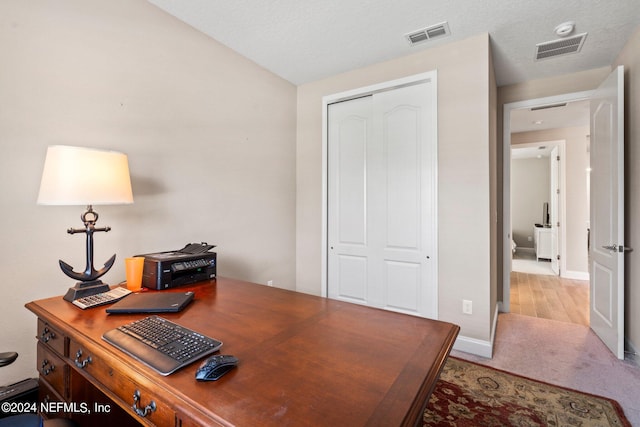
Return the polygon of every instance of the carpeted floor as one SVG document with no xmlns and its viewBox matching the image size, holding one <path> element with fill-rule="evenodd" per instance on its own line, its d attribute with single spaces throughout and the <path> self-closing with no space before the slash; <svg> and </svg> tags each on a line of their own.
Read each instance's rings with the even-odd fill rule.
<svg viewBox="0 0 640 427">
<path fill-rule="evenodd" d="M 587 326 L 508 313 L 499 314 L 493 356 L 489 359 L 454 350 L 452 356 L 471 361 L 533 379 L 616 400 L 622 407 L 631 425 L 640 427 L 640 368 L 636 362 L 629 360 L 618 360 Z"/>
<path fill-rule="evenodd" d="M 616 401 L 536 381 L 456 358 L 450 357 L 445 366 L 424 415 L 424 426 L 476 427 L 481 426 L 533 426 L 631 427 Z"/>
</svg>

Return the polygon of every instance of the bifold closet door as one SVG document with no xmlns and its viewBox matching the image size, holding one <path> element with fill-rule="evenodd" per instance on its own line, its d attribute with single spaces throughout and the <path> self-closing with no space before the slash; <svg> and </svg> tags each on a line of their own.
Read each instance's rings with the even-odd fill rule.
<svg viewBox="0 0 640 427">
<path fill-rule="evenodd" d="M 328 297 L 430 318 L 437 318 L 436 164 L 436 116 L 432 82 L 427 82 L 328 105 Z"/>
</svg>

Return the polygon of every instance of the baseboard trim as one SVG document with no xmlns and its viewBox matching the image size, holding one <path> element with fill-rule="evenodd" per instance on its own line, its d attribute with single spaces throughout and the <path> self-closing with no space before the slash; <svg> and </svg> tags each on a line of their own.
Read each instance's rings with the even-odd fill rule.
<svg viewBox="0 0 640 427">
<path fill-rule="evenodd" d="M 488 358 L 492 358 L 492 343 L 489 341 L 476 339 L 459 335 L 456 340 L 452 349 L 475 355 Z"/>
<path fill-rule="evenodd" d="M 575 271 L 571 271 L 567 270 L 567 271 L 562 272 L 561 277 L 563 278 L 577 280 L 583 280 L 588 281 L 589 279 L 589 273 L 587 272 Z"/>
<path fill-rule="evenodd" d="M 492 326 L 490 341 L 482 340 L 459 335 L 454 344 L 453 349 L 456 350 L 487 358 L 491 359 L 493 354 L 493 346 L 495 341 L 498 317 L 500 311 L 501 303 L 499 302 L 496 306 Z"/>
</svg>

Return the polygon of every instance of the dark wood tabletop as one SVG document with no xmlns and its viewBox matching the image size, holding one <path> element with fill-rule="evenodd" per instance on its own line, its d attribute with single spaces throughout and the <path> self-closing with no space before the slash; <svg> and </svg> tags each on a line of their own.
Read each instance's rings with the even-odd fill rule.
<svg viewBox="0 0 640 427">
<path fill-rule="evenodd" d="M 104 306 L 82 310 L 58 297 L 31 302 L 25 306 L 40 318 L 86 346 L 92 352 L 159 395 L 183 418 L 191 420 L 192 424 L 252 426 L 395 426 L 420 424 L 423 411 L 460 328 L 450 323 L 426 319 L 227 278 L 167 290 L 150 292 L 195 291 L 195 300 L 180 313 L 162 314 L 165 318 L 224 342 L 219 353 L 235 355 L 239 360 L 239 366 L 215 382 L 195 382 L 197 362 L 165 377 L 106 343 L 101 337 L 104 332 L 145 316 L 141 315 L 106 314 Z"/>
</svg>

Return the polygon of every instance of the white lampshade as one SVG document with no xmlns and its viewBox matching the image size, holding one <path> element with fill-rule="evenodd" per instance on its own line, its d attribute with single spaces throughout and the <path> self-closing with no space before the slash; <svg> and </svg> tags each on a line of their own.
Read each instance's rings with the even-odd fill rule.
<svg viewBox="0 0 640 427">
<path fill-rule="evenodd" d="M 127 204 L 133 203 L 132 191 L 127 156 L 119 152 L 81 147 L 65 146 L 49 146 L 47 151 L 37 203 L 47 205 L 94 205 Z"/>
</svg>

